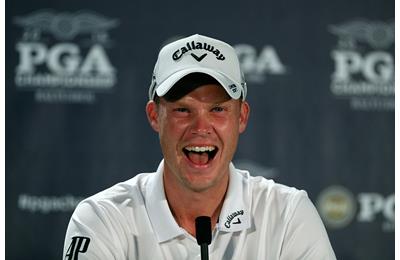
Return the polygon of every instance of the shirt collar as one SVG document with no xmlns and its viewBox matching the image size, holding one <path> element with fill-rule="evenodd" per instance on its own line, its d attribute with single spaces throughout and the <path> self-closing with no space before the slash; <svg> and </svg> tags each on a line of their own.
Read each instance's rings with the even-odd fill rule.
<svg viewBox="0 0 400 260">
<path fill-rule="evenodd" d="M 157 237 L 159 243 L 164 242 L 170 239 L 178 236 L 185 233 L 179 226 L 176 222 L 172 214 L 167 201 L 164 190 L 163 180 L 164 160 L 162 160 L 157 170 L 154 174 L 151 174 L 149 178 L 145 196 L 146 205 L 148 212 L 149 217 Z"/>
<path fill-rule="evenodd" d="M 251 197 L 250 199 L 249 180 L 249 172 L 236 169 L 231 162 L 229 168 L 230 175 L 229 184 L 227 192 L 225 199 L 220 215 L 218 225 L 219 230 L 227 232 L 233 232 L 242 230 L 250 228 L 251 224 L 250 211 L 250 206 Z"/>
<path fill-rule="evenodd" d="M 250 219 L 250 196 L 248 179 L 250 175 L 245 171 L 237 170 L 231 162 L 229 168 L 230 179 L 229 180 L 229 185 L 221 211 L 217 228 L 222 231 L 229 232 L 233 232 L 246 229 L 251 226 Z M 163 182 L 164 160 L 162 160 L 156 172 L 150 175 L 145 195 L 145 199 L 149 217 L 159 242 L 161 243 L 178 236 L 184 234 L 183 229 L 179 227 L 172 214 L 165 195 Z"/>
</svg>

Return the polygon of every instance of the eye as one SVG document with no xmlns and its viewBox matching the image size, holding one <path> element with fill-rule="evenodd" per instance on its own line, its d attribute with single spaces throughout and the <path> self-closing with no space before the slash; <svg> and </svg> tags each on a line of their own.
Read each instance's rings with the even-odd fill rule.
<svg viewBox="0 0 400 260">
<path fill-rule="evenodd" d="M 186 113 L 190 111 L 186 108 L 183 107 L 179 107 L 172 110 L 175 112 Z"/>
<path fill-rule="evenodd" d="M 217 112 L 223 112 L 225 109 L 224 108 L 220 106 L 215 106 L 217 107 L 212 108 L 212 111 Z"/>
</svg>

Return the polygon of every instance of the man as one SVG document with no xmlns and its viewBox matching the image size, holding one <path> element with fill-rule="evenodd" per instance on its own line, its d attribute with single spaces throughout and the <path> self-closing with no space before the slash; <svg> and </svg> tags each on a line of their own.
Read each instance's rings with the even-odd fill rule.
<svg viewBox="0 0 400 260">
<path fill-rule="evenodd" d="M 209 247 L 210 259 L 305 259 L 310 260 L 335 259 L 327 234 L 317 212 L 304 191 L 278 184 L 260 177 L 253 177 L 246 171 L 236 169 L 231 162 L 237 146 L 239 135 L 245 131 L 250 111 L 249 104 L 245 101 L 247 90 L 234 49 L 224 42 L 200 35 L 194 35 L 166 45 L 160 52 L 155 67 L 146 112 L 151 126 L 158 133 L 164 159 L 155 173 L 142 173 L 127 181 L 116 185 L 81 202 L 73 214 L 67 231 L 64 248 L 64 259 L 200 259 L 200 250 L 195 238 L 195 219 L 199 216 L 211 217 L 212 241 Z"/>
</svg>

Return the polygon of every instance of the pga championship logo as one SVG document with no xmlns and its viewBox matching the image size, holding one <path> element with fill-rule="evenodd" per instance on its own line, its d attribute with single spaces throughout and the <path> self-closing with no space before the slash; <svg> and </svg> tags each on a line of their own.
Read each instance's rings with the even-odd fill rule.
<svg viewBox="0 0 400 260">
<path fill-rule="evenodd" d="M 331 25 L 328 30 L 337 37 L 337 47 L 331 51 L 331 57 L 334 63 L 334 69 L 331 80 L 331 92 L 337 97 L 350 99 L 351 107 L 356 110 L 394 110 L 394 21 L 385 22 L 379 21 L 356 20 L 336 25 Z"/>
<path fill-rule="evenodd" d="M 395 194 L 384 195 L 376 192 L 363 192 L 356 195 L 343 186 L 330 186 L 323 190 L 318 196 L 316 205 L 319 213 L 327 228 L 332 229 L 337 229 L 344 228 L 354 222 L 361 224 L 380 224 L 382 232 L 393 232 L 395 224 Z"/>
<path fill-rule="evenodd" d="M 234 47 L 237 54 L 244 74 L 247 81 L 257 84 L 265 83 L 267 75 L 285 75 L 287 72 L 287 68 L 282 62 L 276 49 L 272 46 L 268 45 L 264 46 L 261 50 L 257 50 L 254 46 L 247 44 L 238 44 L 234 46 Z"/>
<path fill-rule="evenodd" d="M 116 83 L 116 70 L 110 61 L 108 53 L 111 47 L 112 43 L 107 32 L 118 25 L 118 21 L 92 12 L 82 11 L 74 13 L 57 13 L 51 10 L 40 10 L 27 15 L 14 18 L 13 23 L 22 28 L 22 33 L 20 38 L 14 46 L 19 58 L 15 72 L 15 85 L 20 90 L 31 90 L 35 92 L 35 100 L 41 102 L 57 102 L 94 103 L 96 92 L 110 92 Z"/>
</svg>

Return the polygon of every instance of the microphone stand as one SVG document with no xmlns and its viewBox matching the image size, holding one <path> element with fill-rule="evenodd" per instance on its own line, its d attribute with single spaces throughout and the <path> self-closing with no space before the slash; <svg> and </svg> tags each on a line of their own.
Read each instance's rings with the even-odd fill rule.
<svg viewBox="0 0 400 260">
<path fill-rule="evenodd" d="M 209 260 L 208 245 L 204 243 L 200 245 L 201 251 L 201 260 Z"/>
<path fill-rule="evenodd" d="M 209 260 L 208 246 L 211 242 L 212 235 L 211 234 L 211 218 L 207 216 L 200 216 L 195 219 L 196 235 L 197 242 L 200 246 L 201 256 L 201 260 Z"/>
</svg>

